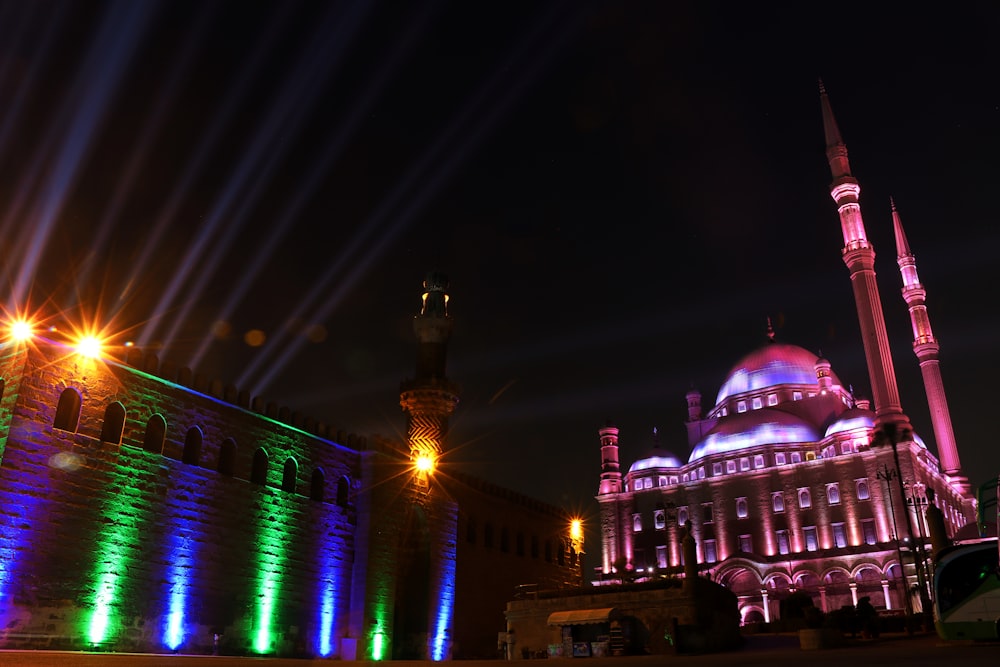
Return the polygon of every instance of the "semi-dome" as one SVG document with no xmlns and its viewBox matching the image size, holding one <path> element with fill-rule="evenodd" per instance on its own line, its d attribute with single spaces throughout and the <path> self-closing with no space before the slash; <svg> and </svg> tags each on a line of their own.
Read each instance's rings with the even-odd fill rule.
<svg viewBox="0 0 1000 667">
<path fill-rule="evenodd" d="M 820 359 L 817 355 L 799 346 L 772 342 L 751 352 L 733 366 L 718 394 L 716 405 L 722 404 L 731 396 L 783 385 L 818 385 L 816 373 L 816 362 Z M 839 379 L 831 372 L 832 384 L 840 385 Z"/>
<path fill-rule="evenodd" d="M 789 412 L 772 408 L 765 408 L 722 418 L 719 422 L 692 451 L 689 461 L 693 462 L 708 455 L 733 452 L 763 445 L 817 442 L 820 438 L 817 429 L 807 421 Z"/>
<path fill-rule="evenodd" d="M 871 410 L 855 407 L 840 414 L 828 427 L 825 432 L 825 438 L 835 434 L 862 428 L 870 430 L 874 427 L 875 414 Z"/>
</svg>

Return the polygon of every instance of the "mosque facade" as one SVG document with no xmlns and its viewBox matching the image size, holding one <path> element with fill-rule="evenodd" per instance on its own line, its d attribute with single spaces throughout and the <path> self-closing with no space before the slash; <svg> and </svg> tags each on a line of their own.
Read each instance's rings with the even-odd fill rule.
<svg viewBox="0 0 1000 667">
<path fill-rule="evenodd" d="M 938 361 L 939 345 L 930 325 L 923 288 L 895 204 L 892 208 L 898 264 L 914 335 L 913 346 L 923 377 L 938 453 L 934 454 L 912 428 L 901 406 L 874 268 L 875 253 L 867 237 L 858 197 L 860 191 L 825 90 L 821 87 L 821 106 L 832 181 L 830 191 L 839 215 L 844 240 L 843 257 L 853 287 L 873 398 L 862 398 L 840 380 L 829 361 L 801 347 L 776 339 L 769 326 L 767 341 L 734 364 L 710 406 L 696 390 L 687 393 L 687 449 L 680 455 L 661 445 L 655 432 L 652 446 L 641 458 L 624 464 L 619 459 L 619 429 L 610 423 L 599 430 L 602 464 L 598 495 L 602 557 L 596 585 L 669 576 L 683 569 L 682 535 L 688 530 L 695 537 L 700 573 L 726 586 L 737 595 L 743 622 L 768 621 L 779 618 L 781 601 L 794 591 L 806 591 L 822 611 L 833 611 L 867 596 L 874 606 L 888 610 L 919 611 L 928 599 L 927 543 L 931 536 L 924 509 L 931 503 L 941 510 L 948 537 L 974 521 L 975 504 L 961 466 Z"/>
</svg>

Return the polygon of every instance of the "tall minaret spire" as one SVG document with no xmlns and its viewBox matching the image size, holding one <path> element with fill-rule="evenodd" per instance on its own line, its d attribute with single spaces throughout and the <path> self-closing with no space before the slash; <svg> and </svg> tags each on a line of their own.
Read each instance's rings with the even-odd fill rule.
<svg viewBox="0 0 1000 667">
<path fill-rule="evenodd" d="M 913 343 L 914 352 L 918 359 L 924 383 L 938 451 L 944 472 L 968 491 L 968 480 L 961 475 L 961 466 L 939 365 L 939 344 L 933 333 L 925 304 L 926 292 L 919 280 L 915 258 L 909 247 L 895 202 L 890 200 L 897 254 L 897 261 L 902 277 L 902 294 L 909 310 L 914 338 Z"/>
<path fill-rule="evenodd" d="M 442 274 L 429 273 L 423 283 L 424 288 L 420 313 L 414 319 L 414 331 L 419 343 L 415 378 L 402 382 L 400 394 L 400 405 L 407 414 L 407 438 L 411 456 L 416 462 L 423 457 L 433 462 L 437 460 L 443 450 L 448 429 L 448 421 L 458 402 L 458 387 L 445 376 L 447 343 L 454 323 L 448 313 L 448 278 Z"/>
<path fill-rule="evenodd" d="M 860 185 L 851 173 L 846 146 L 841 138 L 825 88 L 820 80 L 819 86 L 825 135 L 827 144 L 826 151 L 833 179 L 830 186 L 831 196 L 837 204 L 844 240 L 843 259 L 850 272 L 875 405 L 876 420 L 878 424 L 892 423 L 909 428 L 908 418 L 902 412 L 874 267 L 875 253 L 867 238 L 859 202 Z"/>
</svg>

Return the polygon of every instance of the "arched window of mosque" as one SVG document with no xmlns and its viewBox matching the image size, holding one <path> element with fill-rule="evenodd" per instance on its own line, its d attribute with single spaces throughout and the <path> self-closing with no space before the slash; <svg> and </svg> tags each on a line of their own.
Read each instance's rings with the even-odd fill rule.
<svg viewBox="0 0 1000 667">
<path fill-rule="evenodd" d="M 196 426 L 192 426 L 187 430 L 182 456 L 182 463 L 190 465 L 198 465 L 200 461 L 200 456 L 203 439 L 203 435 L 201 429 Z"/>
<path fill-rule="evenodd" d="M 722 462 L 717 462 L 713 464 L 713 476 L 718 476 L 722 475 Z"/>
<path fill-rule="evenodd" d="M 670 484 L 674 485 L 678 484 L 679 480 L 678 476 L 674 475 L 670 476 Z M 702 471 L 703 473 L 703 469 L 701 469 Z"/>
<path fill-rule="evenodd" d="M 649 489 L 653 487 L 653 481 L 651 477 L 646 477 L 643 483 L 643 487 L 647 489 Z"/>
<path fill-rule="evenodd" d="M 815 526 L 808 526 L 803 528 L 803 534 L 807 551 L 818 551 L 818 541 L 817 530 Z"/>
<path fill-rule="evenodd" d="M 801 453 L 799 452 L 792 452 L 790 456 L 791 456 L 791 463 L 795 464 L 796 463 L 800 463 L 801 461 Z"/>
<path fill-rule="evenodd" d="M 759 469 L 764 467 L 764 459 L 763 455 L 754 455 L 754 468 Z"/>
<path fill-rule="evenodd" d="M 101 442 L 110 443 L 116 445 L 120 445 L 122 439 L 126 415 L 125 409 L 120 402 L 116 401 L 107 406 L 104 416 L 101 435 Z"/>
<path fill-rule="evenodd" d="M 747 410 L 747 406 L 746 401 L 739 401 L 737 404 L 737 412 L 740 413 L 745 413 Z"/>
<path fill-rule="evenodd" d="M 789 554 L 790 550 L 788 530 L 782 529 L 776 531 L 776 535 L 779 553 L 783 555 Z"/>
<path fill-rule="evenodd" d="M 690 480 L 690 476 L 688 473 L 684 473 L 682 477 L 683 482 L 685 483 L 689 481 Z"/>
<path fill-rule="evenodd" d="M 841 454 L 850 454 L 852 451 L 852 443 L 849 441 L 845 441 L 841 443 Z"/>
<path fill-rule="evenodd" d="M 157 413 L 151 416 L 146 426 L 143 444 L 143 448 L 148 451 L 156 453 L 162 453 L 165 440 L 166 430 L 166 422 L 162 415 Z"/>
<path fill-rule="evenodd" d="M 667 547 L 664 545 L 657 545 L 656 548 L 657 568 L 664 569 L 668 567 L 668 560 Z"/>
<path fill-rule="evenodd" d="M 667 477 L 665 476 L 659 476 L 658 483 L 660 487 L 662 487 L 667 486 L 668 482 Z"/>
<path fill-rule="evenodd" d="M 486 522 L 484 529 L 484 546 L 488 548 L 492 548 L 494 543 L 494 535 L 493 526 L 491 522 Z"/>
<path fill-rule="evenodd" d="M 74 388 L 67 388 L 60 394 L 53 423 L 53 428 L 74 433 L 76 432 L 79 422 L 82 402 L 81 395 Z"/>
<path fill-rule="evenodd" d="M 708 524 L 714 522 L 713 503 L 709 502 L 707 503 L 702 503 L 702 511 L 703 523 Z"/>
<path fill-rule="evenodd" d="M 792 399 L 793 401 L 797 401 L 802 400 L 803 395 L 801 391 L 793 391 L 792 395 Z"/>
<path fill-rule="evenodd" d="M 263 448 L 258 448 L 255 452 L 253 457 L 250 482 L 260 485 L 265 485 L 267 481 L 268 461 L 268 456 L 266 452 Z"/>
<path fill-rule="evenodd" d="M 715 563 L 718 559 L 717 555 L 716 540 L 714 539 L 705 539 L 703 543 L 705 562 L 710 563 Z"/>
<path fill-rule="evenodd" d="M 800 488 L 798 491 L 798 499 L 800 508 L 811 508 L 811 496 L 810 492 L 808 488 Z"/>
<path fill-rule="evenodd" d="M 728 411 L 727 407 L 724 407 L 721 409 L 720 416 L 724 417 L 728 415 Z"/>
<path fill-rule="evenodd" d="M 350 501 L 350 495 L 351 481 L 348 476 L 344 475 L 338 481 L 336 493 L 336 505 L 343 508 L 348 508 Z"/>
<path fill-rule="evenodd" d="M 688 522 L 689 518 L 688 509 L 686 506 L 678 508 L 677 518 L 679 526 L 685 526 Z"/>
<path fill-rule="evenodd" d="M 870 498 L 869 487 L 867 479 L 857 479 L 856 482 L 856 486 L 857 496 L 859 500 L 867 500 Z"/>
<path fill-rule="evenodd" d="M 750 461 L 748 457 L 744 457 L 740 459 L 740 471 L 750 471 Z"/>
<path fill-rule="evenodd" d="M 325 502 L 325 474 L 321 468 L 315 468 L 311 474 L 309 499 L 318 502 Z"/>
<path fill-rule="evenodd" d="M 475 517 L 469 517 L 466 524 L 466 541 L 471 544 L 475 544 L 477 537 L 477 526 Z"/>
<path fill-rule="evenodd" d="M 736 512 L 738 518 L 746 518 L 748 515 L 748 505 L 747 500 L 744 496 L 736 499 Z"/>
<path fill-rule="evenodd" d="M 726 470 L 728 474 L 732 474 L 736 472 L 737 469 L 735 460 L 726 460 Z"/>
<path fill-rule="evenodd" d="M 785 453 L 781 452 L 777 452 L 779 453 L 775 453 L 775 465 L 785 465 L 786 459 Z"/>
<path fill-rule="evenodd" d="M 633 514 L 633 532 L 637 533 L 642 531 L 643 527 L 642 523 L 641 514 Z"/>
<path fill-rule="evenodd" d="M 784 503 L 783 496 L 782 492 L 772 492 L 772 505 L 774 513 L 779 513 L 784 511 Z"/>
<path fill-rule="evenodd" d="M 697 471 L 697 475 L 698 479 L 704 479 L 706 475 L 706 472 L 704 467 L 699 467 Z"/>
<path fill-rule="evenodd" d="M 775 406 L 778 402 L 777 395 L 773 393 L 767 395 L 767 406 Z"/>
<path fill-rule="evenodd" d="M 530 545 L 531 553 L 531 557 L 537 559 L 539 556 L 539 540 L 538 536 L 533 534 L 530 539 L 531 540 Z"/>
<path fill-rule="evenodd" d="M 654 510 L 654 526 L 656 530 L 662 530 L 666 528 L 666 523 L 665 510 L 661 509 Z"/>
<path fill-rule="evenodd" d="M 221 443 L 220 447 L 218 465 L 217 469 L 219 473 L 230 477 L 235 474 L 235 468 L 237 449 L 236 442 L 231 438 L 227 438 Z"/>
<path fill-rule="evenodd" d="M 832 524 L 834 543 L 837 548 L 843 548 L 847 546 L 845 524 L 842 522 Z"/>
<path fill-rule="evenodd" d="M 757 410 L 763 407 L 762 399 L 759 397 L 754 397 L 752 400 L 752 409 Z"/>
<path fill-rule="evenodd" d="M 293 494 L 296 490 L 297 484 L 297 471 L 298 469 L 296 461 L 290 456 L 286 461 L 283 468 L 282 485 L 282 490 Z"/>
<path fill-rule="evenodd" d="M 837 483 L 827 484 L 827 491 L 828 501 L 830 505 L 835 505 L 840 503 L 840 497 L 839 486 Z"/>
</svg>

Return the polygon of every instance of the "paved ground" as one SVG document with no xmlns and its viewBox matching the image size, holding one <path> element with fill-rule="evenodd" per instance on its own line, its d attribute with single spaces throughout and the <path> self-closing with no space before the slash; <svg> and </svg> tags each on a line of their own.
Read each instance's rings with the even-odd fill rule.
<svg viewBox="0 0 1000 667">
<path fill-rule="evenodd" d="M 933 635 L 884 635 L 878 640 L 854 641 L 841 648 L 805 651 L 800 649 L 796 635 L 758 635 L 749 637 L 743 650 L 726 653 L 691 656 L 652 656 L 605 658 L 571 658 L 548 660 L 552 667 L 573 662 L 575 667 L 651 667 L 668 664 L 672 667 L 750 666 L 862 667 L 888 665 L 912 667 L 1000 667 L 1000 643 L 943 642 Z M 328 665 L 338 661 L 167 655 L 144 655 L 38 651 L 32 652 L 0 651 L 0 667 L 244 667 L 255 665 L 262 667 L 300 667 Z M 493 661 L 456 661 L 456 667 L 500 667 L 504 662 Z M 418 661 L 387 663 L 399 667 L 426 667 L 433 663 Z M 516 661 L 523 667 L 541 667 L 542 660 Z M 344 667 L 361 667 L 367 663 L 343 662 Z"/>
</svg>

